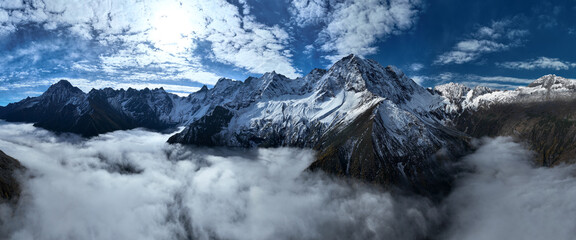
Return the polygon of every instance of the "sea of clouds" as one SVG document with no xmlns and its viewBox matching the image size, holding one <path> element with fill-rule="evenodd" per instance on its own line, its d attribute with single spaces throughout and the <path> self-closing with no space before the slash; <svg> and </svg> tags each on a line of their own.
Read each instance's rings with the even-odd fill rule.
<svg viewBox="0 0 576 240">
<path fill-rule="evenodd" d="M 197 148 L 165 144 L 170 135 L 139 130 L 118 131 L 87 140 L 71 135 L 56 135 L 28 124 L 0 123 L 0 149 L 21 161 L 28 170 L 22 178 L 23 194 L 17 206 L 0 205 L 0 235 L 2 239 L 280 239 L 570 239 L 576 236 L 576 170 L 572 165 L 553 168 L 539 168 L 531 165 L 531 153 L 508 138 L 484 139 L 476 152 L 464 158 L 461 162 L 469 170 L 458 177 L 456 189 L 441 203 L 434 203 L 422 197 L 402 195 L 367 185 L 330 177 L 320 172 L 313 173 L 304 170 L 314 159 L 314 151 L 288 148 L 266 149 L 250 149 Z"/>
</svg>

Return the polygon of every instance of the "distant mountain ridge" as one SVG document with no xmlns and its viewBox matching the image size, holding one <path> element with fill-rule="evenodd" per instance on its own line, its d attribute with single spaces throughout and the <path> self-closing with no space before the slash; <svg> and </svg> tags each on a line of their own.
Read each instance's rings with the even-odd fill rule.
<svg viewBox="0 0 576 240">
<path fill-rule="evenodd" d="M 439 170 L 441 166 L 436 158 L 452 159 L 466 150 L 466 136 L 441 124 L 443 98 L 432 94 L 414 82 L 394 67 L 382 67 L 377 62 L 350 55 L 337 62 L 329 70 L 314 70 L 305 77 L 293 80 L 271 73 L 235 86 L 233 91 L 224 91 L 235 100 L 222 104 L 169 139 L 169 143 L 178 143 L 217 146 L 260 147 L 274 147 L 285 146 L 315 148 L 318 152 L 317 161 L 311 165 L 311 169 L 320 169 L 338 175 L 351 176 L 372 182 L 387 183 L 401 183 L 408 186 L 419 186 L 417 192 L 441 188 L 448 179 L 449 174 Z M 220 81 L 211 91 L 218 92 Z M 435 153 L 444 148 L 443 156 Z"/>
<path fill-rule="evenodd" d="M 474 137 L 494 136 L 512 136 L 521 141 L 525 142 L 535 153 L 536 162 L 542 166 L 552 166 L 564 163 L 576 163 L 576 103 L 576 81 L 553 75 L 546 75 L 534 81 L 526 87 L 520 87 L 514 90 L 502 91 L 489 89 L 484 87 L 477 87 L 472 89 L 460 84 L 451 83 L 435 87 L 434 90 L 439 94 L 445 97 L 445 111 L 450 120 L 446 123 Z"/>
<path fill-rule="evenodd" d="M 107 132 L 141 127 L 159 131 L 185 126 L 184 130 L 170 137 L 167 142 L 208 146 L 257 147 L 303 147 L 317 150 L 317 160 L 309 167 L 338 175 L 357 178 L 372 182 L 399 185 L 423 194 L 433 194 L 448 191 L 453 175 L 446 161 L 455 159 L 469 149 L 469 136 L 493 135 L 493 132 L 477 130 L 498 128 L 501 121 L 483 125 L 486 111 L 508 104 L 538 103 L 561 99 L 572 99 L 575 86 L 572 81 L 552 76 L 546 76 L 537 80 L 527 87 L 511 91 L 499 91 L 483 87 L 469 88 L 463 85 L 453 83 L 426 89 L 418 85 L 398 69 L 392 66 L 384 67 L 374 61 L 350 55 L 337 62 L 329 70 L 315 69 L 302 78 L 290 79 L 273 71 L 258 78 L 250 77 L 243 82 L 222 78 L 210 90 L 206 87 L 186 97 L 180 97 L 160 89 L 129 90 L 100 89 L 85 93 L 64 80 L 52 86 L 40 97 L 28 98 L 0 109 L 0 118 L 9 121 L 34 122 L 36 126 L 59 132 L 70 132 L 89 137 Z M 494 131 L 496 135 L 507 134 L 507 131 Z"/>
<path fill-rule="evenodd" d="M 329 70 L 315 69 L 303 78 L 289 79 L 275 72 L 267 73 L 259 78 L 249 78 L 243 82 L 221 78 L 212 89 L 204 88 L 186 97 L 180 97 L 166 92 L 162 89 L 126 90 L 100 89 L 84 93 L 63 80 L 49 88 L 43 95 L 35 98 L 28 98 L 0 109 L 0 118 L 10 121 L 34 122 L 36 126 L 59 132 L 73 132 L 88 137 L 111 131 L 141 127 L 160 131 L 179 126 L 186 126 L 185 130 L 171 137 L 168 142 L 212 146 L 261 147 L 277 147 L 284 146 L 313 148 L 318 150 L 318 160 L 312 164 L 311 169 L 320 169 L 334 174 L 359 178 L 370 182 L 397 183 L 422 191 L 435 191 L 434 188 L 443 188 L 449 176 L 436 158 L 451 158 L 462 153 L 466 147 L 466 135 L 442 125 L 442 98 L 421 87 L 394 67 L 384 67 L 373 61 L 350 55 L 337 62 Z"/>
</svg>

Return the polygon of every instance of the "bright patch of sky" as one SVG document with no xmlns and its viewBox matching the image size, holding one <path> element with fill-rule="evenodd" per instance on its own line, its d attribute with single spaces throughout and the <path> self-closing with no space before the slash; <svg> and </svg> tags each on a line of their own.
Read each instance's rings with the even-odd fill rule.
<svg viewBox="0 0 576 240">
<path fill-rule="evenodd" d="M 306 75 L 312 68 L 326 68 L 342 57 L 351 53 L 378 61 L 383 65 L 395 65 L 426 87 L 450 81 L 461 82 L 471 85 L 483 84 L 502 88 L 514 88 L 543 75 L 552 73 L 569 78 L 576 78 L 576 0 L 537 1 L 533 0 L 440 1 L 420 0 L 367 0 L 363 1 L 343 0 L 300 0 L 278 1 L 244 0 L 181 1 L 177 0 L 97 0 L 75 1 L 47 0 L 0 0 L 0 105 L 37 95 L 60 79 L 71 79 L 81 83 L 84 89 L 107 87 L 121 88 L 164 87 L 167 91 L 185 95 L 205 85 L 212 87 L 220 77 L 241 80 L 273 71 L 294 78 Z"/>
</svg>

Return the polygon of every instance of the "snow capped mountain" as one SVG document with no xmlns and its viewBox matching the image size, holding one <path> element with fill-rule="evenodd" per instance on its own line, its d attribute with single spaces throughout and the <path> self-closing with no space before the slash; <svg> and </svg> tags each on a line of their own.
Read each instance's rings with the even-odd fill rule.
<svg viewBox="0 0 576 240">
<path fill-rule="evenodd" d="M 129 129 L 140 127 L 149 128 L 155 130 L 163 130 L 180 125 L 189 119 L 188 115 L 181 112 L 189 113 L 193 106 L 184 103 L 191 102 L 193 98 L 181 98 L 173 94 L 168 93 L 161 89 L 150 90 L 146 89 L 138 91 L 133 89 L 123 90 L 114 90 L 110 88 L 95 90 L 85 93 L 73 86 L 66 80 L 62 80 L 52 86 L 41 96 L 33 98 L 28 98 L 0 109 L 0 118 L 10 121 L 33 122 L 36 126 L 59 132 L 70 132 L 80 134 L 86 137 L 95 136 L 102 133 L 118 130 Z"/>
<path fill-rule="evenodd" d="M 429 176 L 425 185 L 429 187 L 442 181 L 444 176 L 433 176 L 438 167 L 433 159 L 441 148 L 448 153 L 460 154 L 465 147 L 464 135 L 443 126 L 435 113 L 442 108 L 442 98 L 429 92 L 418 85 L 394 67 L 382 67 L 378 63 L 351 55 L 341 60 L 328 70 L 314 70 L 305 77 L 291 80 L 274 73 L 268 73 L 259 78 L 252 78 L 242 83 L 222 79 L 208 93 L 225 91 L 230 101 L 218 101 L 220 105 L 208 111 L 206 115 L 193 122 L 183 131 L 170 138 L 168 142 L 214 146 L 267 147 L 290 146 L 315 148 L 319 152 L 318 161 L 312 164 L 311 168 L 354 177 L 376 182 L 402 182 L 411 186 L 422 185 L 415 176 Z"/>
<path fill-rule="evenodd" d="M 505 91 L 495 90 L 480 86 L 471 89 L 461 84 L 450 83 L 434 87 L 435 92 L 444 97 L 444 104 L 446 113 L 455 113 L 460 112 L 466 109 L 471 109 L 475 110 L 482 107 L 488 107 L 495 104 L 512 103 L 523 103 L 538 102 L 558 100 L 566 100 L 575 98 L 576 88 L 576 81 L 564 78 L 554 75 L 546 75 L 534 81 L 526 87 L 519 87 L 514 90 L 509 90 Z"/>
<path fill-rule="evenodd" d="M 53 85 L 44 93 L 38 99 L 40 103 L 49 103 L 65 105 L 71 104 L 78 105 L 85 100 L 85 95 L 79 88 L 72 86 L 68 81 L 62 80 L 57 83 Z"/>
<path fill-rule="evenodd" d="M 536 154 L 536 162 L 542 166 L 552 166 L 563 163 L 573 163 L 576 152 L 576 147 L 573 143 L 576 132 L 576 90 L 576 81 L 567 79 L 553 75 L 546 75 L 536 80 L 527 86 L 508 91 L 499 91 L 481 87 L 470 89 L 462 85 L 452 83 L 434 87 L 435 92 L 444 97 L 445 109 L 447 113 L 447 124 L 452 125 L 461 131 L 475 137 L 494 136 L 512 136 L 521 141 L 525 142 Z"/>
<path fill-rule="evenodd" d="M 276 147 L 283 146 L 313 148 L 318 151 L 318 159 L 310 168 L 380 183 L 399 183 L 422 193 L 443 191 L 449 178 L 438 158 L 447 159 L 462 153 L 466 148 L 466 135 L 442 125 L 444 98 L 421 87 L 394 66 L 383 67 L 374 61 L 350 55 L 337 62 L 329 70 L 315 69 L 303 78 L 291 79 L 272 71 L 258 78 L 248 78 L 243 82 L 221 78 L 211 90 L 205 87 L 187 97 L 180 97 L 166 92 L 162 89 L 126 90 L 100 89 L 84 93 L 64 80 L 56 84 L 40 97 L 27 99 L 0 109 L 0 117 L 12 121 L 36 122 L 37 126 L 60 132 L 73 132 L 88 136 L 115 130 L 143 127 L 155 130 L 163 130 L 178 126 L 187 126 L 184 130 L 170 138 L 168 142 L 212 146 L 257 147 Z M 50 111 L 42 111 L 45 105 L 51 106 Z"/>
</svg>

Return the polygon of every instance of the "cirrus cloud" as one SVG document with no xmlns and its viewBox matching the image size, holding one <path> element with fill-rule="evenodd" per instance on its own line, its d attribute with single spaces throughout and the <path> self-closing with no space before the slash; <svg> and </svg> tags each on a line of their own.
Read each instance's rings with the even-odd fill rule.
<svg viewBox="0 0 576 240">
<path fill-rule="evenodd" d="M 526 61 L 515 61 L 509 62 L 497 63 L 498 66 L 511 69 L 521 69 L 525 70 L 542 69 L 566 70 L 576 67 L 576 63 L 561 60 L 557 58 L 539 57 L 539 58 Z"/>
<path fill-rule="evenodd" d="M 456 43 L 452 50 L 439 55 L 433 63 L 438 65 L 455 64 L 461 64 L 471 62 L 476 60 L 485 54 L 503 51 L 507 50 L 511 48 L 520 46 L 524 43 L 522 38 L 529 34 L 529 31 L 521 28 L 517 26 L 519 21 L 518 18 L 512 18 L 499 21 L 495 21 L 489 26 L 483 26 L 479 28 L 467 38 Z"/>
</svg>

